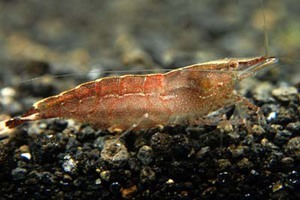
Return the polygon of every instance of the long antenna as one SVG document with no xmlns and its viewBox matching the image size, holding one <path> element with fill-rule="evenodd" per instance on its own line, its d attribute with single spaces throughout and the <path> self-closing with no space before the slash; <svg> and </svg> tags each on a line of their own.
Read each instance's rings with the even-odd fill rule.
<svg viewBox="0 0 300 200">
<path fill-rule="evenodd" d="M 263 25 L 264 35 L 265 51 L 265 55 L 267 58 L 270 54 L 269 53 L 269 41 L 268 34 L 267 23 L 265 10 L 264 7 L 265 9 L 264 5 L 263 0 L 260 0 L 260 3 L 262 8 L 263 20 L 264 24 Z"/>
</svg>

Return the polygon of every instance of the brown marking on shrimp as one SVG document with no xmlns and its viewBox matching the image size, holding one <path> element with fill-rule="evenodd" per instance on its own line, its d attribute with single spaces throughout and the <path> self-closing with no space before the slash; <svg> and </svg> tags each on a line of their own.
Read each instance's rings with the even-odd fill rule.
<svg viewBox="0 0 300 200">
<path fill-rule="evenodd" d="M 14 128 L 27 121 L 58 117 L 63 118 L 72 118 L 80 122 L 87 122 L 98 128 L 105 129 L 112 131 L 121 131 L 130 129 L 141 117 L 147 114 L 147 118 L 139 122 L 134 128 L 134 130 L 146 129 L 157 126 L 170 124 L 175 122 L 178 123 L 190 122 L 203 117 L 214 111 L 241 101 L 249 108 L 256 111 L 259 109 L 246 99 L 238 95 L 234 91 L 236 82 L 252 75 L 257 71 L 262 68 L 277 61 L 275 57 L 253 57 L 255 58 L 236 59 L 236 58 L 213 61 L 189 66 L 170 71 L 166 73 L 160 73 L 144 75 L 128 75 L 102 78 L 79 85 L 73 89 L 61 93 L 57 95 L 46 98 L 35 103 L 31 109 L 20 117 L 13 118 L 9 120 L 2 122 L 0 126 L 1 133 L 9 129 Z"/>
</svg>

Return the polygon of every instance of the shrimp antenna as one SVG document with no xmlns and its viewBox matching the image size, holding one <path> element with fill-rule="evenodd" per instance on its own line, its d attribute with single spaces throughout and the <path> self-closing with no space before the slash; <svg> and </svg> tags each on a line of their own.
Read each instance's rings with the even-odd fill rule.
<svg viewBox="0 0 300 200">
<path fill-rule="evenodd" d="M 96 73 L 101 74 L 108 73 L 123 74 L 130 73 L 135 74 L 140 73 L 151 72 L 155 73 L 154 72 L 158 73 L 163 72 L 174 70 L 174 68 L 158 68 L 156 69 L 141 69 L 123 70 L 105 70 L 97 69 L 91 70 L 90 72 L 86 72 L 89 74 Z M 80 76 L 84 74 L 85 73 L 67 73 L 65 74 L 51 75 L 51 77 L 56 78 L 60 78 L 76 76 Z M 27 80 L 20 81 L 19 84 L 41 80 L 46 74 L 41 76 L 32 78 Z M 104 75 L 99 75 L 99 77 L 102 77 Z"/>
<path fill-rule="evenodd" d="M 265 10 L 264 7 L 265 9 L 264 5 L 263 0 L 260 0 L 261 8 L 262 8 L 263 22 L 264 39 L 265 51 L 265 55 L 267 58 L 270 54 L 269 53 L 269 41 L 268 32 L 267 23 Z"/>
</svg>

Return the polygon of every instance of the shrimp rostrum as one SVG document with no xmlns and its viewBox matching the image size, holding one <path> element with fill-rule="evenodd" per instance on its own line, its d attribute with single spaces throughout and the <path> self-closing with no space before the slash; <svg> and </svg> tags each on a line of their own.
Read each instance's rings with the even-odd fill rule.
<svg viewBox="0 0 300 200">
<path fill-rule="evenodd" d="M 91 124 L 98 128 L 107 129 L 112 132 L 119 132 L 130 129 L 133 125 L 135 130 L 146 129 L 161 125 L 188 123 L 204 117 L 210 113 L 226 106 L 229 106 L 242 101 L 251 109 L 258 110 L 256 106 L 252 104 L 244 98 L 234 92 L 236 82 L 253 75 L 260 69 L 277 61 L 275 57 L 253 57 L 255 58 L 235 59 L 225 59 L 197 64 L 173 70 L 166 73 L 159 73 L 143 75 L 128 75 L 102 78 L 79 85 L 73 89 L 61 93 L 36 102 L 30 110 L 20 117 L 17 117 L 1 122 L 0 127 L 1 134 L 27 121 L 58 117 L 63 118 L 71 118 L 81 122 L 86 122 Z"/>
</svg>

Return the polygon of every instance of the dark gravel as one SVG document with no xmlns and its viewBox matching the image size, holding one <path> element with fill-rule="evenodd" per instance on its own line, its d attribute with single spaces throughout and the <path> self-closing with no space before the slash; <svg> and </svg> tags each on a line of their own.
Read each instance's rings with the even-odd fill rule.
<svg viewBox="0 0 300 200">
<path fill-rule="evenodd" d="M 249 78 L 241 83 L 239 92 L 261 108 L 266 118 L 266 124 L 259 124 L 256 115 L 246 114 L 247 124 L 216 126 L 187 126 L 167 127 L 129 133 L 118 141 L 106 131 L 95 129 L 87 124 L 80 124 L 70 119 L 53 119 L 27 123 L 16 129 L 9 141 L 4 139 L 0 142 L 0 199 L 203 199 L 300 199 L 300 76 L 298 63 L 299 55 L 299 2 L 292 0 L 278 2 L 264 1 L 268 24 L 270 44 L 270 51 L 276 55 L 283 55 L 280 63 L 277 67 L 265 72 L 260 72 L 256 78 Z M 31 0 L 25 3 L 16 1 L 0 1 L 0 114 L 1 120 L 9 116 L 15 116 L 23 113 L 37 100 L 71 88 L 80 83 L 102 76 L 121 74 L 117 70 L 135 70 L 173 68 L 222 57 L 243 57 L 263 54 L 264 42 L 260 1 L 141 1 L 90 1 L 86 2 L 74 1 L 37 1 Z M 240 114 L 244 117 L 245 110 L 236 106 Z M 64 73 L 77 75 L 61 77 L 56 76 Z M 226 115 L 231 116 L 235 109 L 229 109 Z M 36 77 L 41 77 L 36 80 L 30 80 Z"/>
</svg>

